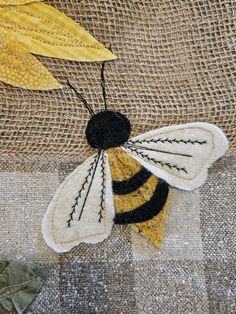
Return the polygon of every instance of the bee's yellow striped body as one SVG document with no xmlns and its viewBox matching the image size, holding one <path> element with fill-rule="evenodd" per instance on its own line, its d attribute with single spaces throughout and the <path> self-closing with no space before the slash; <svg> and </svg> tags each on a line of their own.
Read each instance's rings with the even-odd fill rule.
<svg viewBox="0 0 236 314">
<path fill-rule="evenodd" d="M 120 148 L 111 148 L 107 150 L 111 172 L 112 182 L 113 180 L 114 201 L 116 216 L 115 223 L 131 223 L 132 228 L 148 238 L 151 242 L 157 246 L 159 246 L 164 234 L 167 214 L 166 203 L 168 195 L 168 185 L 162 180 L 157 178 L 144 168 L 135 160 Z"/>
</svg>

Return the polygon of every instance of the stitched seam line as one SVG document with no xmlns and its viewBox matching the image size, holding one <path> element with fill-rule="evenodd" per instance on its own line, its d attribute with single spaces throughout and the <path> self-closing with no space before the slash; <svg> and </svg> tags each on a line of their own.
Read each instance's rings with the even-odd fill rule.
<svg viewBox="0 0 236 314">
<path fill-rule="evenodd" d="M 70 227 L 71 225 L 72 220 L 73 222 L 73 217 L 76 211 L 76 206 L 78 205 L 78 201 L 81 197 L 82 196 L 82 192 L 85 190 L 85 186 L 88 184 L 88 180 L 89 178 L 92 174 L 92 172 L 94 169 L 95 164 L 98 157 L 96 155 L 91 163 L 86 176 L 83 183 L 82 184 L 77 196 L 74 198 L 75 202 L 72 206 L 72 210 L 69 215 L 69 218 L 67 222 L 67 226 Z"/>
<path fill-rule="evenodd" d="M 5 22 L 5 25 L 1 25 L 5 28 L 10 29 L 15 32 L 17 33 L 17 30 L 32 30 L 29 28 L 27 28 L 19 25 L 15 23 L 10 20 L 10 22 Z M 50 25 L 56 30 L 60 30 L 62 34 L 64 34 L 70 38 L 71 39 L 76 39 L 76 37 L 71 35 L 68 31 L 62 28 L 58 25 L 54 23 L 50 20 L 48 19 L 44 19 L 44 21 Z M 25 16 L 36 18 L 40 20 L 40 22 L 42 21 L 42 17 L 35 15 L 28 13 L 30 12 L 22 11 L 14 7 L 12 7 L 12 10 L 19 13 L 21 15 L 27 15 Z M 98 46 L 98 43 L 94 43 L 94 45 L 87 45 L 82 42 L 83 41 L 77 40 L 77 43 L 81 46 L 79 47 L 87 48 L 91 48 L 100 50 L 102 48 Z M 49 44 L 52 46 L 73 47 L 71 44 L 71 46 L 60 44 L 53 44 L 53 43 L 41 40 L 31 35 L 29 37 L 38 41 L 45 44 Z M 17 29 L 16 31 L 13 26 L 7 26 L 6 23 L 9 23 L 10 25 L 15 24 Z M 50 35 L 50 32 L 44 31 L 42 29 L 42 33 L 45 33 Z M 76 44 L 76 40 L 71 43 Z M 66 40 L 60 39 L 61 41 L 65 41 Z M 77 45 L 73 46 L 76 47 L 76 46 Z"/>
<path fill-rule="evenodd" d="M 188 173 L 186 169 L 184 168 L 185 167 L 181 168 L 176 165 L 171 164 L 168 162 L 161 161 L 154 158 L 149 157 L 148 155 L 143 153 L 144 152 L 140 152 L 137 150 L 145 150 L 145 148 L 141 148 L 137 149 L 130 147 L 126 146 L 126 149 L 130 150 L 131 152 L 135 152 L 136 154 L 137 155 L 147 159 L 150 162 L 154 162 L 155 164 L 159 164 L 163 167 L 166 166 L 170 169 L 175 169 L 180 172 L 181 171 Z"/>
<path fill-rule="evenodd" d="M 210 131 L 200 127 L 194 128 L 191 127 L 183 129 L 185 130 L 189 130 L 193 129 L 197 130 L 195 129 L 203 130 L 211 135 L 212 141 L 212 149 L 207 160 L 212 156 L 213 152 L 215 149 L 215 134 L 210 132 Z M 167 170 L 165 170 L 165 171 L 174 176 L 180 179 L 186 180 L 191 181 L 189 180 L 194 180 L 205 166 L 206 165 L 206 161 L 203 166 L 199 169 L 198 173 L 193 177 L 191 178 L 187 178 L 179 176 L 178 175 L 171 172 Z M 168 133 L 167 131 L 167 134 L 170 133 L 174 132 L 173 131 L 169 131 Z"/>
<path fill-rule="evenodd" d="M 105 203 L 105 188 L 106 190 L 105 183 L 105 165 L 104 150 L 102 153 L 101 162 L 102 160 L 101 166 L 101 170 L 102 184 L 101 199 L 100 206 L 100 210 L 98 214 L 99 215 L 99 219 L 98 222 L 101 223 L 101 221 L 103 218 L 103 213 L 105 209 L 104 205 Z"/>
<path fill-rule="evenodd" d="M 16 294 L 14 293 L 20 293 L 18 292 L 22 291 L 21 289 L 20 291 L 13 293 L 10 292 L 13 290 L 14 290 L 15 287 L 19 287 L 19 288 L 31 282 L 32 280 L 41 279 L 40 276 L 36 276 L 38 277 L 34 277 L 24 282 L 19 284 L 11 285 L 9 290 L 7 290 L 11 293 L 9 294 L 6 294 L 5 292 L 5 297 L 0 298 L 0 300 L 3 300 L 6 296 L 10 297 L 9 296 Z M 4 287 L 0 289 L 0 293 L 1 293 L 1 289 L 2 290 L 8 287 Z"/>
<path fill-rule="evenodd" d="M 163 143 L 167 142 L 171 144 L 174 143 L 180 144 L 182 143 L 186 144 L 190 144 L 194 145 L 197 144 L 201 145 L 206 144 L 208 143 L 206 141 L 190 140 L 192 139 L 184 140 L 182 139 L 178 140 L 174 138 L 175 139 L 171 139 L 167 138 L 163 139 L 160 138 L 155 140 L 154 139 L 150 140 L 137 140 L 133 141 L 133 140 L 128 141 L 128 143 L 141 143 L 139 144 L 148 143 L 146 144 L 153 143 L 159 143 L 159 142 Z"/>
<path fill-rule="evenodd" d="M 55 234 L 55 223 L 54 225 L 55 217 L 55 210 L 57 203 L 58 205 L 58 200 L 55 204 L 54 209 L 52 213 L 52 217 L 50 221 L 52 228 L 52 236 L 54 243 L 58 245 L 67 244 L 71 243 L 72 244 L 73 242 L 76 243 L 78 242 L 78 239 L 76 238 L 72 240 L 68 241 L 59 241 L 61 242 L 56 241 Z M 94 238 L 96 236 L 103 235 L 107 234 L 103 232 L 100 233 L 96 233 L 92 235 L 81 238 L 80 239 L 81 242 L 88 239 Z M 104 227 L 106 230 L 107 224 L 107 218 L 105 215 Z M 69 178 L 71 179 L 78 174 L 77 173 L 77 172 Z M 64 187 L 61 191 L 61 194 L 65 188 L 65 185 Z M 64 183 L 68 182 L 68 179 L 64 181 Z"/>
</svg>

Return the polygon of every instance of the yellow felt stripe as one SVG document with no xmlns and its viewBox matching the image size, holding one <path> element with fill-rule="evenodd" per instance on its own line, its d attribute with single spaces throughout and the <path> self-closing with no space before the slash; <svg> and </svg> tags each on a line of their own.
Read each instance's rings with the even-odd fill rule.
<svg viewBox="0 0 236 314">
<path fill-rule="evenodd" d="M 155 190 L 158 183 L 158 178 L 151 176 L 142 186 L 135 191 L 124 195 L 114 195 L 114 199 L 115 211 L 118 213 L 129 211 L 134 209 L 142 205 L 148 201 L 152 196 Z M 108 149 L 109 165 L 110 163 L 111 175 L 113 180 L 125 180 L 129 179 L 136 173 L 140 171 L 141 167 L 139 163 L 121 149 L 119 148 L 112 148 Z M 147 238 L 153 244 L 159 248 L 165 233 L 168 200 L 164 207 L 158 215 L 151 219 L 147 221 L 139 223 L 131 224 L 132 228 Z"/>
<path fill-rule="evenodd" d="M 107 150 L 108 154 L 109 163 L 111 172 L 111 176 L 113 181 L 121 181 L 130 179 L 136 173 L 141 170 L 141 165 L 130 156 L 123 150 L 120 148 L 111 148 Z"/>
<path fill-rule="evenodd" d="M 46 90 L 60 88 L 60 85 L 40 62 L 26 50 L 22 45 L 5 33 L 0 30 L 0 80 L 4 82 L 12 85 L 18 87 L 31 89 L 38 90 Z"/>
<path fill-rule="evenodd" d="M 155 191 L 157 184 L 158 180 L 155 176 L 151 176 L 142 186 L 135 191 L 124 195 L 114 195 L 114 203 L 116 212 L 119 213 L 128 211 L 133 210 L 139 207 L 149 201 Z"/>
<path fill-rule="evenodd" d="M 83 61 L 98 61 L 114 59 L 117 58 L 93 37 L 81 26 L 53 7 L 43 3 L 37 2 L 19 6 L 5 6 L 0 7 L 0 29 L 7 31 L 16 38 L 31 52 L 41 55 L 72 60 Z"/>
<path fill-rule="evenodd" d="M 148 201 L 152 196 L 155 190 L 158 183 L 158 179 L 154 176 L 151 176 L 146 182 L 146 183 L 134 192 L 123 195 L 114 195 L 114 199 L 115 209 L 117 213 L 129 211 L 134 209 L 142 205 Z M 108 152 L 111 174 L 113 180 L 125 180 L 129 179 L 136 173 L 141 169 L 141 167 L 138 162 L 128 155 L 120 148 L 110 148 Z M 159 248 L 165 232 L 167 213 L 167 201 L 164 207 L 158 215 L 151 219 L 147 221 L 139 223 L 131 224 L 132 228 L 144 236 L 153 244 Z"/>
<path fill-rule="evenodd" d="M 37 2 L 33 0 L 0 0 L 0 6 L 7 5 L 20 5 L 32 2 Z"/>
<path fill-rule="evenodd" d="M 168 200 L 161 212 L 156 216 L 150 220 L 141 223 L 131 224 L 132 229 L 138 232 L 144 236 L 153 244 L 158 247 L 160 247 L 162 241 L 165 233 L 167 214 L 167 212 Z"/>
</svg>

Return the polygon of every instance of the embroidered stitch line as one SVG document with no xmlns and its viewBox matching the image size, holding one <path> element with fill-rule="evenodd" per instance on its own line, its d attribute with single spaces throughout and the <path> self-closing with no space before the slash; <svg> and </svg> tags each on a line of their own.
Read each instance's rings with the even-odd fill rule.
<svg viewBox="0 0 236 314">
<path fill-rule="evenodd" d="M 147 140 L 130 140 L 126 143 L 136 144 L 137 143 L 141 144 L 146 143 L 148 144 L 153 143 L 159 143 L 159 142 L 163 143 L 167 142 L 171 144 L 173 143 L 182 144 L 180 143 L 189 144 L 193 144 L 191 145 L 197 144 L 202 145 L 207 144 L 207 141 L 205 139 L 204 141 L 194 140 L 189 139 L 187 140 L 180 139 L 178 140 L 174 138 L 175 139 L 164 138 L 166 139 L 157 138 L 159 139 L 153 140 L 155 139 Z"/>
<path fill-rule="evenodd" d="M 104 151 L 102 151 L 101 162 L 101 169 L 102 185 L 101 195 L 100 208 L 101 208 L 98 214 L 99 214 L 99 219 L 98 221 L 100 224 L 103 218 L 103 213 L 105 209 L 105 178 L 105 164 Z"/>
<path fill-rule="evenodd" d="M 88 173 L 79 191 L 77 196 L 75 198 L 75 202 L 72 207 L 72 211 L 70 212 L 68 222 L 67 220 L 67 225 L 70 229 L 71 225 L 72 220 L 73 222 L 73 217 L 76 211 L 76 207 L 78 204 L 78 200 L 82 197 L 82 193 L 85 189 L 86 185 L 88 184 L 88 180 L 91 175 L 97 160 L 97 156 L 98 155 L 94 156 L 94 157 L 88 170 Z"/>
<path fill-rule="evenodd" d="M 41 44 L 46 44 L 52 46 L 69 47 L 69 46 L 65 44 L 52 42 L 40 39 L 36 37 L 31 35 L 27 35 L 27 37 L 29 37 L 37 41 L 43 43 Z M 16 30 L 14 27 L 5 25 L 2 25 L 0 26 L 7 30 L 8 29 L 9 29 L 15 33 L 17 34 L 21 31 L 22 34 L 25 35 L 22 31 L 22 29 L 17 25 L 18 28 Z M 87 45 L 80 43 L 79 42 L 79 47 L 82 48 L 88 48 L 100 50 L 101 48 L 96 46 L 96 44 L 92 45 Z M 76 48 L 77 46 L 75 43 L 74 45 L 70 45 L 71 48 Z M 65 41 L 66 40 L 60 39 L 61 41 Z"/>
<path fill-rule="evenodd" d="M 54 225 L 55 219 L 55 207 L 52 213 L 52 217 L 51 217 L 50 221 L 52 228 L 52 237 L 56 245 L 57 244 L 68 244 L 77 243 L 78 239 L 76 238 L 72 240 L 66 241 L 60 241 L 56 240 L 55 235 L 55 223 Z M 102 236 L 107 234 L 104 232 L 99 232 L 101 233 L 96 233 L 92 235 L 81 238 L 81 241 L 85 241 L 86 243 L 86 240 L 92 239 L 96 236 Z M 105 220 L 104 226 L 105 230 L 107 226 L 107 220 Z M 74 173 L 70 179 L 74 177 L 78 173 Z M 68 182 L 68 177 L 65 181 L 65 183 Z M 61 191 L 62 193 L 65 188 L 65 185 L 64 187 Z M 97 155 L 95 155 L 94 157 L 95 159 Z M 57 201 L 55 205 L 56 206 L 58 202 Z"/>
<path fill-rule="evenodd" d="M 126 148 L 132 152 L 133 152 L 145 159 L 149 161 L 150 162 L 154 162 L 155 164 L 159 164 L 163 167 L 166 166 L 170 169 L 175 169 L 179 172 L 182 171 L 186 173 L 186 174 L 188 173 L 186 169 L 183 167 L 179 167 L 176 165 L 171 164 L 168 162 L 164 162 L 160 160 L 157 160 L 148 156 L 148 155 L 142 152 L 139 152 L 138 149 L 141 149 L 143 148 L 135 148 L 130 146 L 126 146 Z"/>
<path fill-rule="evenodd" d="M 122 146 L 127 147 L 132 147 L 138 149 L 152 151 L 159 153 L 161 153 L 173 155 L 187 157 L 193 157 L 192 155 L 186 154 L 178 153 L 167 151 L 155 149 L 149 147 L 141 146 L 135 144 L 131 144 L 127 143 Z"/>
<path fill-rule="evenodd" d="M 20 288 L 26 285 L 32 281 L 32 280 L 36 280 L 41 278 L 38 276 L 36 277 L 35 277 L 19 284 L 20 283 L 14 284 L 16 285 L 11 285 L 9 290 L 5 293 L 1 294 L 3 297 L 4 298 L 0 298 L 0 301 L 4 299 L 6 296 L 7 295 L 9 297 L 15 294 L 17 294 L 21 292 L 23 292 L 23 290 L 19 290 L 17 293 L 13 292 L 16 287 Z M 0 291 L 4 290 L 5 288 L 4 286 Z"/>
<path fill-rule="evenodd" d="M 81 40 L 79 40 L 75 37 L 71 37 L 73 36 L 63 29 L 58 25 L 54 23 L 50 20 L 49 19 L 45 19 L 45 23 L 46 22 L 52 26 L 57 30 L 59 29 L 62 33 L 66 33 L 66 34 L 69 38 L 74 39 L 70 42 L 75 45 L 71 45 L 72 47 L 76 47 L 77 46 L 77 42 L 81 48 L 85 48 L 100 49 L 102 48 L 96 43 L 92 45 L 88 45 L 84 44 Z M 32 29 L 28 27 L 19 26 L 18 24 L 14 23 L 17 26 L 17 30 L 16 30 L 11 26 L 7 26 L 7 22 L 5 20 L 5 25 L 1 25 L 6 29 L 10 29 L 16 33 L 20 30 L 24 32 L 25 31 L 36 31 Z M 41 17 L 36 15 L 31 14 L 28 12 L 24 12 L 16 8 L 12 8 L 12 10 L 23 15 L 30 17 L 36 18 L 40 20 L 41 20 Z M 30 37 L 44 44 L 56 45 L 61 46 L 67 47 L 68 45 L 56 43 L 48 42 L 31 35 Z M 59 41 L 66 41 L 66 39 L 63 39 L 62 36 L 58 37 L 58 32 L 56 32 L 58 38 L 56 39 Z M 51 33 L 47 31 L 42 31 L 42 33 L 49 34 L 53 35 L 52 31 Z M 9 24 L 12 25 L 13 21 Z M 75 41 L 74 41 L 75 38 L 77 40 Z"/>
<path fill-rule="evenodd" d="M 84 199 L 84 201 L 79 215 L 78 222 L 81 218 L 83 213 L 83 209 L 84 210 L 87 199 L 90 192 L 90 191 L 94 178 L 97 168 L 101 154 L 101 151 L 100 151 L 97 157 L 94 170 L 93 171 L 90 183 L 89 184 L 88 191 L 87 189 L 86 195 Z"/>
<path fill-rule="evenodd" d="M 79 240 L 75 239 L 68 241 L 59 241 L 55 239 L 55 230 L 54 226 L 55 218 L 55 207 L 52 213 L 51 223 L 52 227 L 52 235 L 53 239 L 56 244 L 70 244 L 75 243 Z M 210 158 L 215 150 L 215 137 L 213 133 L 207 130 L 202 127 L 198 127 L 198 129 L 203 130 L 210 134 L 211 135 L 212 145 L 211 151 L 209 154 L 209 158 Z M 96 236 L 100 236 L 105 235 L 105 232 L 99 232 L 101 233 L 96 233 L 90 236 L 87 236 L 83 238 L 81 238 L 81 241 L 85 241 L 91 239 L 92 239 Z M 197 177 L 198 173 L 201 172 L 202 169 L 206 166 L 207 162 L 207 160 L 203 166 L 199 169 L 199 172 L 192 178 L 185 178 L 185 180 L 191 180 Z M 191 127 L 189 127 L 185 129 L 194 129 Z M 66 183 L 68 180 L 68 179 L 64 182 Z M 60 192 L 63 192 L 63 188 L 62 191 Z M 56 203 L 55 206 L 56 208 Z M 74 175 L 76 175 L 75 173 Z M 106 227 L 106 224 L 105 225 Z"/>
<path fill-rule="evenodd" d="M 190 126 L 186 128 L 183 128 L 183 130 L 188 130 L 197 129 L 202 130 L 209 134 L 211 137 L 211 141 L 212 145 L 211 150 L 209 153 L 208 161 L 210 159 L 211 161 L 211 155 L 212 157 L 214 150 L 215 152 L 215 134 L 208 130 L 203 127 L 199 127 L 195 128 L 191 126 Z M 191 180 L 195 179 L 198 175 L 209 162 L 208 163 L 207 160 L 205 162 L 199 170 L 194 177 L 188 178 L 184 178 L 173 173 L 170 173 L 174 176 L 181 179 L 187 180 Z M 164 132 L 168 134 L 173 133 L 173 131 L 167 131 L 169 132 L 164 131 L 160 132 L 162 133 Z M 150 132 L 152 132 L 151 130 Z"/>
</svg>

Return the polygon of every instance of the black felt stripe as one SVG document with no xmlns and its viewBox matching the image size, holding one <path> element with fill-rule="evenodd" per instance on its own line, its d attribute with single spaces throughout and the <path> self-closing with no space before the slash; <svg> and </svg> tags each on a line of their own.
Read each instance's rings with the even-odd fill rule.
<svg viewBox="0 0 236 314">
<path fill-rule="evenodd" d="M 114 195 L 115 194 L 122 195 L 130 193 L 135 191 L 140 187 L 149 179 L 152 174 L 147 170 L 143 167 L 142 168 L 136 174 L 129 179 L 128 180 L 118 181 L 114 181 L 112 182 Z"/>
<path fill-rule="evenodd" d="M 151 219 L 155 216 L 161 211 L 165 204 L 168 196 L 169 191 L 169 187 L 167 183 L 163 180 L 159 179 L 157 186 L 150 200 L 144 204 L 137 208 L 133 210 L 128 212 L 120 213 L 116 214 L 114 221 L 117 224 L 127 224 L 143 222 Z"/>
</svg>

